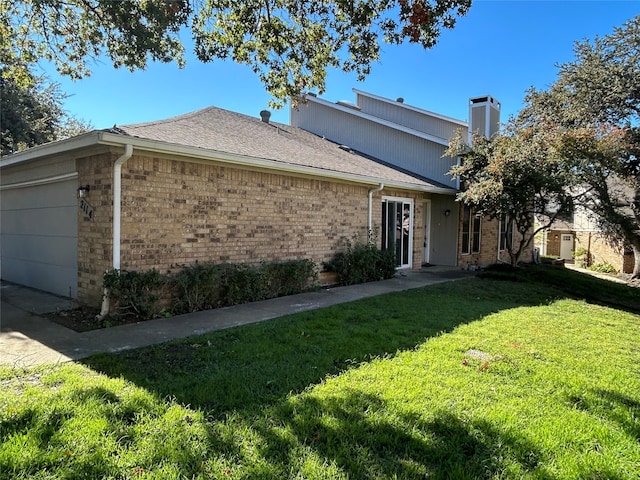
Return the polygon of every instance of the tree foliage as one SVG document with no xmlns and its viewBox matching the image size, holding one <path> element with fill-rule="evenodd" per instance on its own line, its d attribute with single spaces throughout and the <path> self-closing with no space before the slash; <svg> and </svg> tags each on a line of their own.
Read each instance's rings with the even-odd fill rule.
<svg viewBox="0 0 640 480">
<path fill-rule="evenodd" d="M 497 219 L 514 226 L 513 230 L 521 234 L 513 238 L 508 238 L 505 245 L 513 267 L 520 262 L 523 253 L 533 240 L 536 233 L 555 220 L 571 214 L 574 203 L 574 195 L 564 187 L 573 182 L 573 173 L 565 168 L 563 161 L 562 139 L 557 137 L 554 132 L 541 125 L 535 127 L 521 129 L 511 122 L 502 134 L 489 139 L 481 135 L 475 135 L 470 147 L 461 132 L 451 140 L 447 155 L 461 158 L 460 163 L 451 169 L 450 174 L 462 180 L 463 190 L 457 195 L 459 200 L 492 219 Z M 547 218 L 548 222 L 534 230 L 534 219 L 540 216 Z"/>
<path fill-rule="evenodd" d="M 575 48 L 576 60 L 560 66 L 558 80 L 546 91 L 531 91 L 527 99 L 527 105 L 521 114 L 522 123 L 534 124 L 543 120 L 554 125 L 557 130 L 579 132 L 566 159 L 567 165 L 577 173 L 578 186 L 585 191 L 580 204 L 589 211 L 610 239 L 631 246 L 635 255 L 634 279 L 640 277 L 640 16 L 636 16 L 605 37 L 577 43 Z"/>
<path fill-rule="evenodd" d="M 466 182 L 466 189 L 458 196 L 461 200 L 476 206 L 488 215 L 498 218 L 503 214 L 513 218 L 521 232 L 532 226 L 533 215 L 546 219 L 540 227 L 545 229 L 558 217 L 568 213 L 577 205 L 588 210 L 611 239 L 624 242 L 633 248 L 636 260 L 634 277 L 640 277 L 640 15 L 618 28 L 610 35 L 595 40 L 575 43 L 575 61 L 559 66 L 558 78 L 547 91 L 530 90 L 525 97 L 525 107 L 516 117 L 510 118 L 503 132 L 491 139 L 476 139 L 469 148 L 460 137 L 452 142 L 448 154 L 462 156 L 462 163 L 451 172 Z"/>
<path fill-rule="evenodd" d="M 332 67 L 356 73 L 361 80 L 370 72 L 371 65 L 379 59 L 381 42 L 400 44 L 407 41 L 429 48 L 435 44 L 442 28 L 453 28 L 457 17 L 467 13 L 472 0 L 342 0 L 331 2 L 316 0 L 65 0 L 8 0 L 0 8 L 0 62 L 8 67 L 5 73 L 19 83 L 29 81 L 24 69 L 42 58 L 53 61 L 60 72 L 77 79 L 90 74 L 89 61 L 105 54 L 117 68 L 144 69 L 149 60 L 165 62 L 175 61 L 184 66 L 184 45 L 180 37 L 190 29 L 193 36 L 197 58 L 204 62 L 228 58 L 251 67 L 275 99 L 296 98 L 304 90 L 324 91 L 327 67 Z"/>
<path fill-rule="evenodd" d="M 68 97 L 60 90 L 60 86 L 56 83 L 50 84 L 42 77 L 32 77 L 26 87 L 21 85 L 11 79 L 0 76 L 0 136 L 1 146 L 0 155 L 5 155 L 44 143 L 76 135 L 91 129 L 91 125 L 80 120 L 68 114 L 63 107 L 64 99 Z"/>
</svg>

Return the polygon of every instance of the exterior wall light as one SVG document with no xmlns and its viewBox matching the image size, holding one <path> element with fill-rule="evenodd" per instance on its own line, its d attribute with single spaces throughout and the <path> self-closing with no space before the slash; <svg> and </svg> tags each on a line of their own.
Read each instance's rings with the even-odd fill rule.
<svg viewBox="0 0 640 480">
<path fill-rule="evenodd" d="M 90 190 L 90 185 L 86 185 L 82 186 L 82 184 L 77 190 L 77 197 L 80 198 L 85 198 L 88 194 Z"/>
</svg>

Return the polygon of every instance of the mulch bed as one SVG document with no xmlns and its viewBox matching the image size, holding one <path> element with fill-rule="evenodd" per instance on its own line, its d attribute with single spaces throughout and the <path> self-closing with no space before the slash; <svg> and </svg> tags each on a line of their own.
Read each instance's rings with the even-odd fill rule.
<svg viewBox="0 0 640 480">
<path fill-rule="evenodd" d="M 108 316 L 102 319 L 97 318 L 100 312 L 100 308 L 81 306 L 77 308 L 50 313 L 42 316 L 53 322 L 77 332 L 83 332 L 131 323 L 135 323 L 139 320 L 134 317 Z"/>
</svg>

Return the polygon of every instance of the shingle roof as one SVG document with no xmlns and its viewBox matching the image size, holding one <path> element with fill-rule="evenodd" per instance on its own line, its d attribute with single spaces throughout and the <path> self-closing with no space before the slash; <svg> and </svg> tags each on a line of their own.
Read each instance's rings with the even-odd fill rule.
<svg viewBox="0 0 640 480">
<path fill-rule="evenodd" d="M 266 123 L 260 119 L 215 107 L 210 107 L 190 113 L 153 122 L 119 126 L 110 131 L 132 136 L 157 141 L 267 160 L 329 171 L 377 178 L 381 181 L 391 181 L 411 184 L 421 187 L 448 188 L 436 182 L 400 171 L 375 159 L 347 150 L 342 146 L 298 128 L 274 122 Z"/>
</svg>

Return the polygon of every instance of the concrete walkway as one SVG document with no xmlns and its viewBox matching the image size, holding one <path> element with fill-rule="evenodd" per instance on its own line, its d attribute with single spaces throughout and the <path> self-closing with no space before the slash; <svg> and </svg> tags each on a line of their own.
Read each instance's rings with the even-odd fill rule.
<svg viewBox="0 0 640 480">
<path fill-rule="evenodd" d="M 346 287 L 328 288 L 306 293 L 235 306 L 80 333 L 64 327 L 41 317 L 42 314 L 73 308 L 75 304 L 71 300 L 14 284 L 2 283 L 0 290 L 0 365 L 20 367 L 77 360 L 102 352 L 115 352 L 137 348 L 242 325 L 264 321 L 294 313 L 317 309 L 370 297 L 473 276 L 474 273 L 448 267 L 429 267 L 421 270 L 400 272 L 393 279 Z"/>
</svg>

